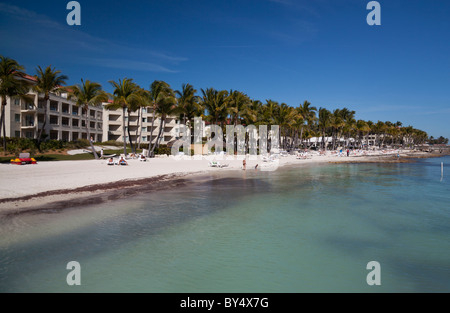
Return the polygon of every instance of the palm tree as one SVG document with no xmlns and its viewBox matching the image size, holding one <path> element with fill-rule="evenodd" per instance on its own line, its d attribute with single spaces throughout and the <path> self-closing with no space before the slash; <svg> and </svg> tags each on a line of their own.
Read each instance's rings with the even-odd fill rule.
<svg viewBox="0 0 450 313">
<path fill-rule="evenodd" d="M 281 103 L 276 111 L 276 113 L 274 116 L 274 123 L 280 127 L 279 137 L 279 141 L 280 145 L 282 143 L 281 141 L 282 135 L 284 135 L 283 146 L 284 149 L 288 148 L 287 147 L 287 137 L 289 129 L 291 125 L 291 123 L 295 114 L 295 110 L 291 107 L 284 103 Z"/>
<path fill-rule="evenodd" d="M 245 116 L 248 111 L 248 107 L 251 102 L 250 98 L 245 94 L 239 91 L 232 91 L 232 89 L 229 93 L 228 101 L 228 105 L 229 111 L 232 116 L 232 119 L 234 123 L 234 126 L 237 126 L 242 117 Z"/>
<path fill-rule="evenodd" d="M 142 127 L 140 127 L 142 112 L 144 108 L 150 107 L 152 102 L 150 92 L 144 89 L 140 89 L 140 90 L 136 92 L 135 96 L 132 99 L 132 104 L 138 112 L 137 126 L 136 131 L 137 149 L 140 149 L 141 145 L 142 131 Z M 133 150 L 134 153 L 136 153 L 136 150 Z"/>
<path fill-rule="evenodd" d="M 183 122 L 186 127 L 188 121 L 189 123 L 199 112 L 200 107 L 198 103 L 198 96 L 195 95 L 197 91 L 192 85 L 188 84 L 182 84 L 182 91 L 176 90 L 175 92 L 177 99 L 178 105 L 181 110 L 181 113 L 183 117 Z"/>
<path fill-rule="evenodd" d="M 188 84 L 182 84 L 182 91 L 175 91 L 177 98 L 178 105 L 182 118 L 184 126 L 191 128 L 191 123 L 193 119 L 201 114 L 201 106 L 199 103 L 199 97 L 195 95 L 197 92 L 192 85 Z M 193 136 L 193 132 L 191 130 L 191 136 Z"/>
<path fill-rule="evenodd" d="M 279 108 L 279 106 L 278 102 L 271 100 L 266 100 L 266 104 L 263 106 L 262 111 L 262 120 L 263 120 L 265 124 L 269 126 L 274 125 L 274 117 L 277 112 Z"/>
<path fill-rule="evenodd" d="M 7 98 L 11 98 L 17 96 L 23 96 L 27 93 L 29 86 L 24 80 L 19 79 L 25 75 L 23 71 L 24 67 L 20 65 L 15 60 L 0 56 L 0 88 L 1 106 L 0 129 L 0 137 L 3 130 L 3 148 L 6 153 L 6 125 L 5 111 L 7 103 Z"/>
<path fill-rule="evenodd" d="M 114 108 L 112 109 L 122 108 L 122 120 L 123 136 L 124 154 L 127 154 L 126 136 L 125 117 L 125 113 L 135 100 L 136 93 L 140 90 L 139 86 L 133 82 L 133 79 L 124 78 L 124 79 L 117 82 L 113 81 L 110 81 L 110 84 L 115 88 L 113 93 L 114 95 L 113 102 L 106 108 Z M 131 137 L 129 137 L 130 142 L 131 144 Z"/>
<path fill-rule="evenodd" d="M 347 108 L 343 108 L 340 113 L 341 113 L 341 117 L 343 120 L 342 132 L 346 143 L 346 148 L 350 147 L 349 146 L 349 140 L 353 131 L 355 127 L 354 126 L 356 122 L 354 118 L 356 113 L 355 111 L 351 111 Z"/>
<path fill-rule="evenodd" d="M 356 127 L 357 133 L 359 140 L 360 147 L 362 148 L 363 144 L 363 140 L 365 136 L 367 136 L 370 132 L 370 127 L 366 121 L 362 120 L 358 120 L 356 123 Z"/>
<path fill-rule="evenodd" d="M 69 98 L 75 98 L 76 105 L 81 108 L 86 114 L 85 127 L 86 125 L 87 138 L 90 138 L 89 107 L 92 106 L 97 106 L 104 102 L 107 102 L 109 98 L 106 92 L 102 91 L 102 86 L 98 83 L 87 80 L 85 81 L 81 78 L 81 84 L 76 85 L 66 88 L 69 92 Z M 89 140 L 92 151 L 94 155 L 95 159 L 99 159 L 91 140 Z"/>
<path fill-rule="evenodd" d="M 325 143 L 325 138 L 331 123 L 331 117 L 332 113 L 328 110 L 324 108 L 320 108 L 319 111 L 319 122 L 318 126 L 322 136 L 322 142 L 323 148 L 326 152 L 327 148 L 327 143 Z"/>
<path fill-rule="evenodd" d="M 345 122 L 343 117 L 344 113 L 339 109 L 335 109 L 337 110 L 334 110 L 331 116 L 331 121 L 330 121 L 332 132 L 332 149 L 335 150 L 336 148 L 336 141 L 338 141 L 341 137 L 342 133 L 341 132 L 345 125 Z"/>
<path fill-rule="evenodd" d="M 47 121 L 47 111 L 49 104 L 50 93 L 53 93 L 61 89 L 63 85 L 66 85 L 66 80 L 69 78 L 65 75 L 60 75 L 61 71 L 53 69 L 49 65 L 44 71 L 40 66 L 35 70 L 37 71 L 36 80 L 36 85 L 32 88 L 40 94 L 44 94 L 44 103 L 45 101 L 44 110 L 44 118 L 43 123 L 38 135 L 37 141 L 38 149 L 40 149 L 40 145 L 42 141 L 43 133 L 45 129 Z"/>
<path fill-rule="evenodd" d="M 201 100 L 203 106 L 208 113 L 207 119 L 211 122 L 217 125 L 219 122 L 223 125 L 226 120 L 228 116 L 229 112 L 228 102 L 226 101 L 228 96 L 228 92 L 224 90 L 220 91 L 216 90 L 212 88 L 209 88 L 205 90 L 201 89 L 203 96 Z"/>
<path fill-rule="evenodd" d="M 159 137 L 156 141 L 153 145 L 153 139 L 154 125 L 158 108 L 160 106 L 165 102 L 167 97 L 173 96 L 173 92 L 169 85 L 163 81 L 159 81 L 155 80 L 150 86 L 150 96 L 152 109 L 153 113 L 152 118 L 151 129 L 149 149 L 150 151 L 150 156 L 153 156 Z"/>
<path fill-rule="evenodd" d="M 260 100 L 250 100 L 250 102 L 248 105 L 248 107 L 243 116 L 245 125 L 252 125 L 259 126 L 259 125 L 263 124 L 262 117 L 262 112 L 263 106 Z"/>
<path fill-rule="evenodd" d="M 302 119 L 307 123 L 308 127 L 312 127 L 312 123 L 313 124 L 316 117 L 316 114 L 317 108 L 313 106 L 311 106 L 311 103 L 307 101 L 303 101 L 305 102 L 299 106 L 298 111 Z M 303 140 L 304 124 L 302 124 L 300 130 L 300 141 L 302 144 Z"/>
<path fill-rule="evenodd" d="M 160 117 L 161 121 L 159 130 L 155 145 L 153 146 L 152 155 L 156 146 L 158 148 L 163 137 L 162 134 L 164 130 L 165 126 L 166 117 L 178 114 L 180 111 L 177 105 L 177 100 L 174 93 L 171 89 L 167 89 L 164 98 L 160 99 L 157 107 L 156 108 L 156 112 Z"/>
<path fill-rule="evenodd" d="M 374 127 L 376 136 L 376 143 L 380 149 L 383 145 L 386 137 L 386 130 L 387 128 L 385 123 L 381 121 L 378 121 L 375 125 Z M 381 141 L 380 139 L 381 137 Z"/>
</svg>

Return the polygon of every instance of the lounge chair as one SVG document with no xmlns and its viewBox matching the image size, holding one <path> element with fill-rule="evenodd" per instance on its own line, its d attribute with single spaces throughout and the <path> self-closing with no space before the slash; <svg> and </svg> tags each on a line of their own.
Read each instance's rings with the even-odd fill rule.
<svg viewBox="0 0 450 313">
<path fill-rule="evenodd" d="M 212 167 L 222 168 L 230 166 L 228 164 L 224 165 L 221 165 L 219 162 L 215 161 L 210 161 L 209 166 Z"/>
</svg>

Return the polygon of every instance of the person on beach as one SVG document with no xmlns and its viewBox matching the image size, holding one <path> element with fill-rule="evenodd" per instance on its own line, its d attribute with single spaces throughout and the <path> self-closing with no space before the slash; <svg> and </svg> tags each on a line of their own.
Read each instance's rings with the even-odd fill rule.
<svg viewBox="0 0 450 313">
<path fill-rule="evenodd" d="M 110 158 L 108 161 L 108 165 L 114 165 L 114 161 L 113 158 Z"/>
<path fill-rule="evenodd" d="M 246 170 L 246 161 L 244 158 L 243 163 L 243 170 Z"/>
<path fill-rule="evenodd" d="M 104 151 L 102 148 L 100 152 L 101 157 L 102 159 L 104 155 Z"/>
<path fill-rule="evenodd" d="M 128 164 L 124 159 L 122 156 L 120 160 L 119 159 L 119 164 L 122 165 L 128 165 Z"/>
<path fill-rule="evenodd" d="M 255 168 L 256 172 L 258 170 L 258 166 L 260 165 L 256 164 Z"/>
<path fill-rule="evenodd" d="M 347 149 L 347 157 L 349 157 L 350 153 L 350 151 L 351 150 Z"/>
</svg>

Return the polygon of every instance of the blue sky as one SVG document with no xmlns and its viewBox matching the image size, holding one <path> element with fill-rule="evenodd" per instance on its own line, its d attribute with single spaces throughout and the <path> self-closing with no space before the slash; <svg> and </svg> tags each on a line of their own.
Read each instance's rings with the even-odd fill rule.
<svg viewBox="0 0 450 313">
<path fill-rule="evenodd" d="M 427 131 L 430 135 L 450 137 L 450 4 L 449 0 L 398 0 L 380 1 L 382 26 L 369 26 L 366 22 L 368 0 L 190 0 L 80 1 L 82 26 L 68 26 L 66 22 L 68 1 L 0 1 L 0 54 L 16 59 L 25 66 L 28 74 L 35 74 L 35 67 L 52 65 L 69 76 L 69 84 L 78 83 L 82 78 L 101 83 L 107 91 L 112 91 L 108 81 L 126 77 L 133 78 L 141 86 L 147 88 L 155 80 L 165 80 L 175 89 L 180 89 L 183 83 L 190 83 L 198 90 L 202 88 L 231 89 L 243 91 L 252 98 L 262 100 L 271 99 L 294 106 L 307 100 L 317 107 L 332 109 L 345 107 L 357 111 L 357 119 L 399 122 Z"/>
</svg>

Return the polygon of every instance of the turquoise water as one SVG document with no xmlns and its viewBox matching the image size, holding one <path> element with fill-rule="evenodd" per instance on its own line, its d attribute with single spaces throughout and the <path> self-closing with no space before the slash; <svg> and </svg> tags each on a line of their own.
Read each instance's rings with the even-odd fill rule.
<svg viewBox="0 0 450 313">
<path fill-rule="evenodd" d="M 272 172 L 226 172 L 203 178 L 194 178 L 176 189 L 144 194 L 96 206 L 4 217 L 0 221 L 0 292 L 270 292 L 450 292 L 450 186 L 448 177 L 441 180 L 440 162 L 450 165 L 450 158 L 424 160 L 410 164 L 358 164 L 291 167 Z M 68 287 L 66 264 L 75 260 L 81 264 L 81 286 Z M 381 286 L 368 286 L 366 266 L 372 260 L 381 264 Z"/>
</svg>

